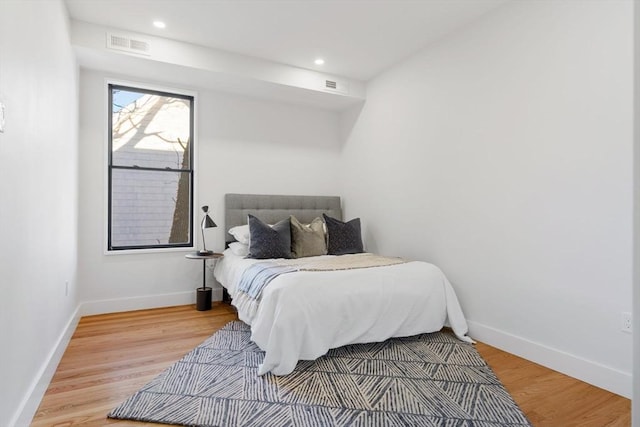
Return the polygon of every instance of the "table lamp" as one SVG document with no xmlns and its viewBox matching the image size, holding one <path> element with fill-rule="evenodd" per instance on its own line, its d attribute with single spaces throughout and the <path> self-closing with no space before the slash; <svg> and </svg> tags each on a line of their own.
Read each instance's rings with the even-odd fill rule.
<svg viewBox="0 0 640 427">
<path fill-rule="evenodd" d="M 203 245 L 203 249 L 198 252 L 199 255 L 208 255 L 214 252 L 210 250 L 207 250 L 206 246 L 205 237 L 205 232 L 204 232 L 206 228 L 218 227 L 208 214 L 209 207 L 205 205 L 206 206 L 202 206 L 202 209 L 205 214 L 203 220 L 202 218 L 201 226 Z"/>
</svg>

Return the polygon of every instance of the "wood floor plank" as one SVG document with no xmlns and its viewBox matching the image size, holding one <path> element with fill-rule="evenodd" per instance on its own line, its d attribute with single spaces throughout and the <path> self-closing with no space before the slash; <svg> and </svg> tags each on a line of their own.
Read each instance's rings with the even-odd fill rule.
<svg viewBox="0 0 640 427">
<path fill-rule="evenodd" d="M 105 418 L 108 412 L 231 320 L 237 320 L 235 310 L 226 304 L 216 303 L 211 311 L 200 312 L 192 305 L 85 317 L 81 319 L 51 382 L 31 425 L 37 427 L 104 426 L 130 427 L 155 426 L 159 424 L 112 420 Z M 537 427 L 625 427 L 631 424 L 630 401 L 626 399 L 479 342 L 478 349 L 533 424 Z"/>
</svg>

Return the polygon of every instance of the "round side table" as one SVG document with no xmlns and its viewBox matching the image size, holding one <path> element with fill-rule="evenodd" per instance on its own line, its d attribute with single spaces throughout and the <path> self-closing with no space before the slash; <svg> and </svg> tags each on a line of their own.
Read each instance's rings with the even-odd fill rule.
<svg viewBox="0 0 640 427">
<path fill-rule="evenodd" d="M 198 311 L 205 311 L 211 309 L 212 299 L 212 288 L 206 286 L 206 261 L 209 259 L 215 259 L 223 257 L 223 253 L 214 253 L 216 252 L 206 253 L 194 252 L 185 255 L 185 258 L 190 259 L 203 260 L 203 269 L 202 288 L 197 288 L 196 301 L 196 307 Z"/>
</svg>

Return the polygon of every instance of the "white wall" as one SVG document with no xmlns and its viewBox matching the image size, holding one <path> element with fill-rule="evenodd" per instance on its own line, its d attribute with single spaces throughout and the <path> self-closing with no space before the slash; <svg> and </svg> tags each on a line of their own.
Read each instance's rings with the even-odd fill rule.
<svg viewBox="0 0 640 427">
<path fill-rule="evenodd" d="M 634 234 L 634 252 L 633 301 L 633 330 L 637 332 L 633 336 L 633 370 L 634 374 L 632 404 L 632 427 L 640 427 L 640 331 L 640 296 L 640 8 L 638 4 L 634 3 L 634 100 Z"/>
<path fill-rule="evenodd" d="M 456 289 L 475 338 L 628 396 L 631 390 L 631 335 L 620 332 L 621 312 L 631 311 L 632 231 L 632 6 L 630 1 L 512 2 L 382 74 L 368 84 L 366 106 L 344 116 L 343 192 L 347 218 L 363 216 L 368 249 L 433 262 L 444 270 Z"/>
<path fill-rule="evenodd" d="M 61 1 L 24 1 L 2 0 L 0 4 L 0 99 L 6 106 L 6 131 L 0 134 L 0 254 L 0 343 L 0 425 L 27 425 L 56 365 L 66 344 L 65 333 L 73 329 L 76 309 L 77 201 L 77 67 L 69 42 L 66 10 Z"/>
<path fill-rule="evenodd" d="M 221 252 L 224 247 L 224 194 L 236 192 L 274 194 L 306 194 L 335 195 L 339 187 L 337 170 L 340 150 L 338 113 L 318 109 L 290 105 L 210 91 L 199 91 L 197 98 L 197 177 L 196 181 L 197 207 L 209 204 L 212 217 L 220 227 L 207 231 L 208 247 Z M 84 303 L 83 312 L 88 313 L 190 303 L 195 297 L 194 289 L 201 283 L 201 263 L 184 259 L 185 252 L 104 255 L 104 225 L 106 210 L 104 201 L 105 155 L 105 78 L 131 79 L 83 69 L 80 78 L 80 163 L 79 260 L 78 275 L 81 286 L 80 299 Z"/>
</svg>

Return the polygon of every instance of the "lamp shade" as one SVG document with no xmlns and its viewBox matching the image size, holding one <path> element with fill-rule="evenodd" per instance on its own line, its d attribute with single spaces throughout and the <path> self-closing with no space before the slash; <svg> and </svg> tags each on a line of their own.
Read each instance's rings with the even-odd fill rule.
<svg viewBox="0 0 640 427">
<path fill-rule="evenodd" d="M 209 228 L 218 227 L 208 214 L 205 214 L 205 218 L 204 216 L 202 227 L 205 228 Z"/>
</svg>

